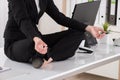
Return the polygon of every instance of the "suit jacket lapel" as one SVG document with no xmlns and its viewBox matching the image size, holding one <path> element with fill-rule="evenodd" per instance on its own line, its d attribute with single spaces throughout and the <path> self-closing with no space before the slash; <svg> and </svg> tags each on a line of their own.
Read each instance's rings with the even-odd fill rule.
<svg viewBox="0 0 120 80">
<path fill-rule="evenodd" d="M 38 16 L 37 6 L 36 5 L 35 0 L 30 0 L 31 2 L 30 3 L 32 6 L 33 13 L 37 16 Z"/>
<path fill-rule="evenodd" d="M 39 4 L 40 8 L 39 17 L 40 18 L 45 11 L 47 7 L 47 0 L 39 0 Z"/>
<path fill-rule="evenodd" d="M 38 13 L 36 4 L 34 0 L 27 0 L 31 3 L 30 4 L 32 7 L 31 6 L 32 10 L 31 9 L 32 12 L 30 13 L 34 14 L 32 16 L 36 17 L 37 21 L 36 22 L 38 23 L 39 18 L 42 16 L 45 11 L 47 7 L 47 0 L 39 0 L 40 12 Z"/>
</svg>

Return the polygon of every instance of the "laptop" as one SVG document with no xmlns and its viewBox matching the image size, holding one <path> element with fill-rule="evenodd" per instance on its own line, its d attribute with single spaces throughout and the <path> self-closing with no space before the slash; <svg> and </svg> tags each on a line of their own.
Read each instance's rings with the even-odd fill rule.
<svg viewBox="0 0 120 80">
<path fill-rule="evenodd" d="M 84 23 L 88 25 L 94 25 L 94 24 L 96 17 L 100 4 L 101 1 L 100 0 L 98 1 L 88 2 L 84 3 L 76 4 L 73 12 L 72 18 L 77 21 L 80 22 Z M 79 49 L 87 51 L 88 53 L 92 53 L 93 51 L 90 50 L 86 48 L 86 47 L 90 47 L 97 44 L 97 40 L 88 32 L 85 32 L 85 46 L 84 44 L 85 47 L 83 48 L 79 47 Z"/>
</svg>

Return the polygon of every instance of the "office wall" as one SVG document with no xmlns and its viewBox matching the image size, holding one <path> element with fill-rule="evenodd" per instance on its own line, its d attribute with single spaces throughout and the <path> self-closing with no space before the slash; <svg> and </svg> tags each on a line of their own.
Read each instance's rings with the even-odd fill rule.
<svg viewBox="0 0 120 80">
<path fill-rule="evenodd" d="M 4 41 L 3 42 L 4 38 L 3 40 L 3 34 L 6 23 L 8 17 L 7 16 L 8 9 L 7 6 L 7 0 L 0 0 L 0 47 L 3 47 Z"/>
</svg>

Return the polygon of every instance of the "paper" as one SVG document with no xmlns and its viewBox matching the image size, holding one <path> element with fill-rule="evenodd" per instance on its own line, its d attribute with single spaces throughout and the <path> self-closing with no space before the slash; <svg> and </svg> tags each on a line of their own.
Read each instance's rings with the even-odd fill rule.
<svg viewBox="0 0 120 80">
<path fill-rule="evenodd" d="M 6 67 L 1 67 L 0 65 L 0 73 L 2 73 L 2 72 L 10 70 L 12 68 Z"/>
</svg>

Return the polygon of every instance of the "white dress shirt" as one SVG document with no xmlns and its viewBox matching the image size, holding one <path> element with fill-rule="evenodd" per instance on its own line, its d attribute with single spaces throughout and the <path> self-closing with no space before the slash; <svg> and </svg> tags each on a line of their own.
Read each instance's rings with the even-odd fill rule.
<svg viewBox="0 0 120 80">
<path fill-rule="evenodd" d="M 35 0 L 36 5 L 38 13 L 40 12 L 39 0 Z"/>
</svg>

